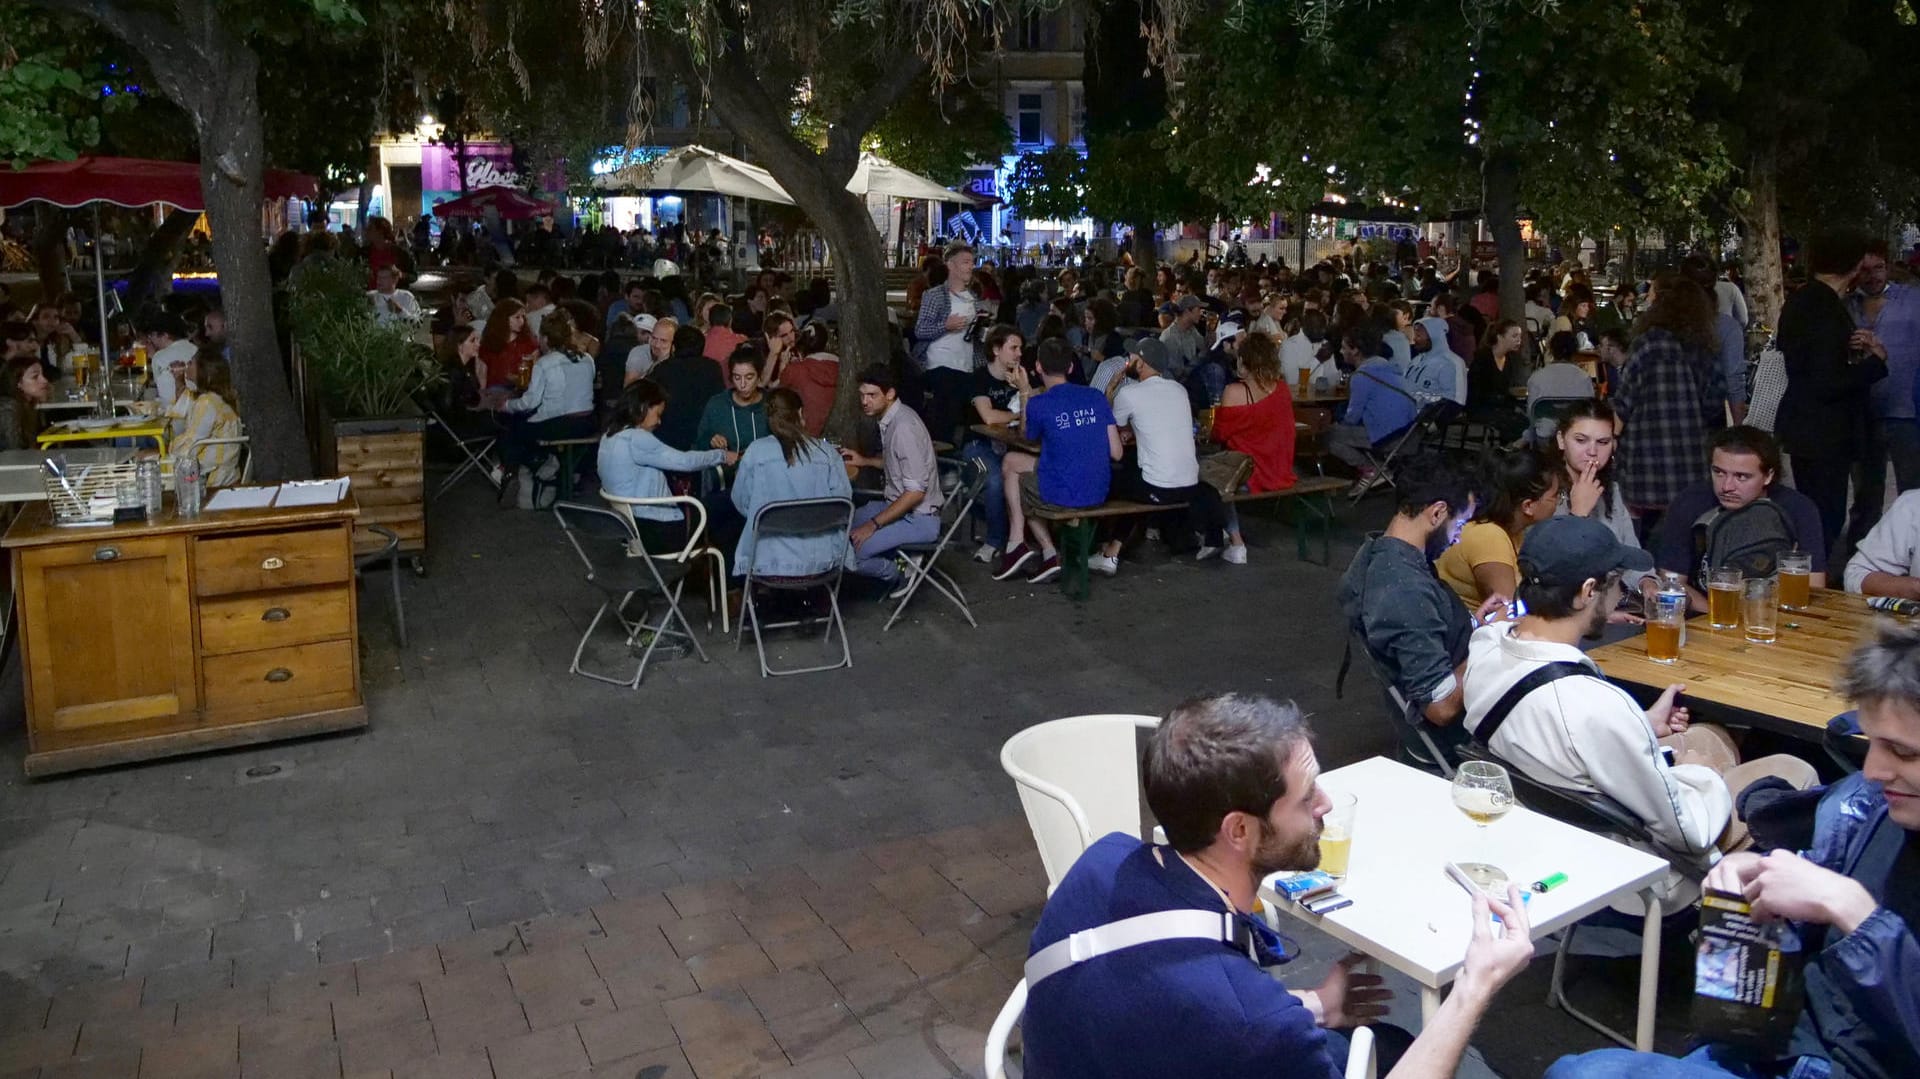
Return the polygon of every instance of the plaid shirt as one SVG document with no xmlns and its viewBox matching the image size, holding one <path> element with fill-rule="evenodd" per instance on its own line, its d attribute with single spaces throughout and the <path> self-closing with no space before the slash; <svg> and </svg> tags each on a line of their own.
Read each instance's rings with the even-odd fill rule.
<svg viewBox="0 0 1920 1079">
<path fill-rule="evenodd" d="M 1621 483 L 1628 505 L 1633 507 L 1664 508 L 1682 489 L 1708 478 L 1706 447 L 1709 431 L 1724 424 L 1725 380 L 1714 356 L 1687 347 L 1667 330 L 1654 328 L 1638 337 L 1611 401 L 1624 424 L 1620 445 Z"/>
</svg>

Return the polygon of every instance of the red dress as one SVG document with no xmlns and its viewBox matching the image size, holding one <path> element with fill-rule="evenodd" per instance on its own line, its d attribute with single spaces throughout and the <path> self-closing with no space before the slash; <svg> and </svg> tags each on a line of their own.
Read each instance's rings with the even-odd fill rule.
<svg viewBox="0 0 1920 1079">
<path fill-rule="evenodd" d="M 1253 470 L 1249 482 L 1250 492 L 1257 494 L 1289 488 L 1297 482 L 1294 464 L 1296 430 L 1293 406 L 1288 386 L 1283 380 L 1266 396 L 1250 404 L 1218 407 L 1214 412 L 1214 437 L 1229 449 L 1247 453 L 1253 459 Z"/>
<path fill-rule="evenodd" d="M 482 349 L 478 358 L 486 365 L 486 381 L 489 386 L 514 384 L 522 361 L 530 356 L 538 356 L 540 346 L 528 332 L 508 339 L 505 345 L 500 350 Z"/>
</svg>

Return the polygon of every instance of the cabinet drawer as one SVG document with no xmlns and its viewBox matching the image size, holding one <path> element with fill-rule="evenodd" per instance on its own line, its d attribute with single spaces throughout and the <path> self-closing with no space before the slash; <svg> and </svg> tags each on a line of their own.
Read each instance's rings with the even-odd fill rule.
<svg viewBox="0 0 1920 1079">
<path fill-rule="evenodd" d="M 211 712 L 246 709 L 258 706 L 273 708 L 307 698 L 350 692 L 355 688 L 353 641 L 338 640 L 202 658 L 205 707 Z"/>
<path fill-rule="evenodd" d="M 332 527 L 257 534 L 197 539 L 194 549 L 196 593 L 202 597 L 344 582 L 352 578 L 345 529 Z"/>
<path fill-rule="evenodd" d="M 309 643 L 350 636 L 352 595 L 349 586 L 333 585 L 208 599 L 199 603 L 200 648 L 206 654 L 222 654 Z"/>
</svg>

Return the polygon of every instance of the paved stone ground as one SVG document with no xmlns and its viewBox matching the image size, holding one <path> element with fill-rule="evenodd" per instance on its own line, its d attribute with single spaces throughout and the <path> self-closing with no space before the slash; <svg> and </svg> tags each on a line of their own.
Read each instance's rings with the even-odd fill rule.
<svg viewBox="0 0 1920 1079">
<path fill-rule="evenodd" d="M 1342 641 L 1330 608 L 1336 571 L 1294 561 L 1290 533 L 1273 521 L 1253 520 L 1251 566 L 1134 561 L 1077 607 L 1051 589 L 993 583 L 968 566 L 978 630 L 930 594 L 888 635 L 878 605 L 852 603 L 853 671 L 762 681 L 752 655 L 710 638 L 711 663 L 661 662 L 638 693 L 567 676 L 572 647 L 595 603 L 547 516 L 497 510 L 473 483 L 433 509 L 432 577 L 404 582 L 412 649 L 396 649 L 382 580 L 363 592 L 369 731 L 33 782 L 23 780 L 17 662 L 0 683 L 0 1076 L 690 1076 L 941 1076 L 977 1073 L 982 1036 L 1018 972 L 1045 883 L 997 748 L 1014 731 L 1044 718 L 1089 712 L 1158 712 L 1191 693 L 1231 688 L 1293 696 L 1312 712 L 1328 766 L 1389 750 L 1364 679 L 1340 704 L 1331 690 Z M 1479 1040 L 1496 1069 L 1530 1076 L 1560 1052 L 1600 1045 L 1588 1031 L 1543 1006 L 1545 962 L 1507 993 Z M 1581 965 L 1580 999 L 1613 1022 L 1630 1022 L 1632 964 Z M 1310 984 L 1337 949 L 1308 933 L 1301 982 Z"/>
</svg>

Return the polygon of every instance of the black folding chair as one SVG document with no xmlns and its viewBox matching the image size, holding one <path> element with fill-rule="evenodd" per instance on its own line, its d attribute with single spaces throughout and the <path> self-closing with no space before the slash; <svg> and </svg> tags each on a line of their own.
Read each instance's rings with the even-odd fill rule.
<svg viewBox="0 0 1920 1079">
<path fill-rule="evenodd" d="M 1429 402 L 1422 406 L 1411 423 L 1399 433 L 1389 436 L 1380 443 L 1359 450 L 1381 482 L 1375 486 L 1357 486 L 1349 501 L 1357 503 L 1364 495 L 1378 486 L 1393 487 L 1395 483 L 1392 472 L 1392 464 L 1404 453 L 1417 451 L 1423 438 L 1436 433 L 1445 420 L 1458 412 L 1459 406 L 1450 400 L 1443 399 Z"/>
<path fill-rule="evenodd" d="M 434 491 L 434 498 L 441 497 L 465 475 L 471 472 L 478 473 L 498 494 L 504 479 L 495 479 L 495 469 L 501 467 L 494 450 L 500 434 L 496 430 L 464 434 L 450 423 L 436 403 L 422 399 L 417 401 L 423 411 L 427 425 L 440 430 L 464 458 Z"/>
<path fill-rule="evenodd" d="M 986 482 L 985 465 L 976 459 L 940 458 L 938 464 L 942 488 L 946 498 L 941 510 L 941 530 L 936 542 L 901 545 L 896 551 L 906 556 L 907 589 L 882 630 L 886 632 L 897 621 L 923 584 L 928 583 L 957 606 L 972 627 L 978 628 L 966 598 L 958 583 L 937 565 L 939 558 L 965 523 Z"/>
<path fill-rule="evenodd" d="M 586 570 L 586 580 L 605 596 L 578 643 L 568 673 L 636 689 L 657 647 L 664 638 L 684 640 L 703 663 L 709 661 L 678 603 L 693 562 L 651 557 L 631 517 L 617 509 L 572 502 L 557 502 L 551 510 Z M 630 677 L 618 677 L 584 669 L 580 660 L 600 621 L 611 610 L 625 631 L 625 645 L 631 653 L 644 634 L 646 641 L 637 669 Z M 649 622 L 644 607 L 638 619 L 629 619 L 625 609 L 636 596 L 643 596 L 648 608 L 656 596 L 665 603 L 659 620 Z"/>
<path fill-rule="evenodd" d="M 1383 673 L 1362 635 L 1354 630 L 1349 637 L 1349 655 L 1358 654 L 1381 691 L 1385 711 L 1405 762 L 1424 771 L 1434 772 L 1451 781 L 1453 774 L 1453 764 L 1448 755 L 1431 736 L 1420 710 L 1403 696 Z M 1339 689 L 1343 689 L 1345 668 L 1343 664 Z"/>
<path fill-rule="evenodd" d="M 748 541 L 742 560 L 744 599 L 736 634 L 736 651 L 740 648 L 746 628 L 752 626 L 762 677 L 821 672 L 853 666 L 847 633 L 836 596 L 844 571 L 846 538 L 850 530 L 853 505 L 849 498 L 819 498 L 773 502 L 759 507 L 748 527 Z M 826 622 L 823 642 L 830 643 L 836 629 L 841 639 L 842 656 L 839 661 L 823 665 L 775 670 L 768 660 L 761 631 Z M 769 540 L 810 538 L 822 536 L 838 537 L 841 556 L 818 571 L 802 575 L 764 576 L 757 573 L 756 552 L 761 542 Z M 828 614 L 817 617 L 799 617 L 785 621 L 762 624 L 754 586 L 798 594 L 818 588 L 826 591 Z"/>
</svg>

